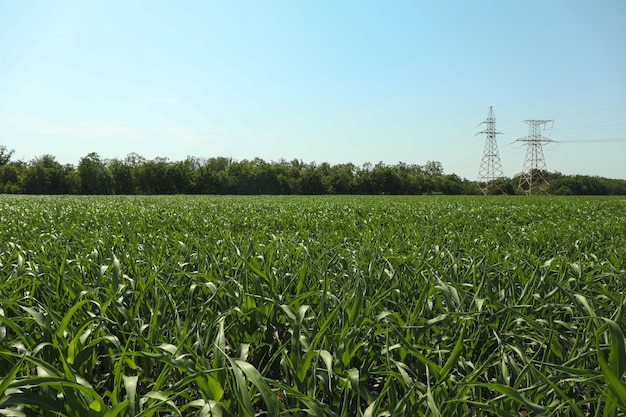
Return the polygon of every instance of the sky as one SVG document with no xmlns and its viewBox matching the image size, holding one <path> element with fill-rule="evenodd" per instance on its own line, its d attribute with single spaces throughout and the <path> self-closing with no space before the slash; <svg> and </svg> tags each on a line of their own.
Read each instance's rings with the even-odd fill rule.
<svg viewBox="0 0 626 417">
<path fill-rule="evenodd" d="M 60 163 L 77 165 L 81 158 L 94 151 L 104 159 L 123 158 L 132 151 L 148 159 L 164 157 L 177 162 L 191 156 L 204 158 L 223 156 L 238 160 L 259 158 L 269 161 L 300 159 L 305 162 L 411 164 L 441 161 L 445 173 L 477 180 L 486 136 L 480 134 L 491 105 L 495 113 L 498 144 L 504 175 L 512 177 L 523 169 L 527 144 L 516 140 L 529 135 L 527 119 L 555 120 L 541 133 L 554 141 L 543 146 L 547 169 L 569 175 L 579 174 L 626 179 L 626 0 L 427 1 L 415 0 L 179 0 L 0 0 L 0 145 L 15 150 L 14 159 L 26 161 L 51 153 Z"/>
</svg>

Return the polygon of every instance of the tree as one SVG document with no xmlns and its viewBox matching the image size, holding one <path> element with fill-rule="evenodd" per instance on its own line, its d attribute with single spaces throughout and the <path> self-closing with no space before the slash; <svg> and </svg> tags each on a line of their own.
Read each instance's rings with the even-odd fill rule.
<svg viewBox="0 0 626 417">
<path fill-rule="evenodd" d="M 309 164 L 304 168 L 300 184 L 301 184 L 301 189 L 303 194 L 313 195 L 324 194 L 328 191 L 324 188 L 323 179 L 321 174 L 317 168 L 317 166 L 314 162 Z"/>
<path fill-rule="evenodd" d="M 284 195 L 295 194 L 300 194 L 302 193 L 300 184 L 301 178 L 300 179 L 301 169 L 299 163 L 296 159 L 291 162 L 281 159 L 274 165 L 274 169 L 279 189 L 279 193 Z"/>
<path fill-rule="evenodd" d="M 401 183 L 397 173 L 397 170 L 393 168 L 385 165 L 381 162 L 379 162 L 370 173 L 369 181 L 370 191 L 375 194 L 398 194 L 401 192 L 400 187 Z"/>
<path fill-rule="evenodd" d="M 170 164 L 167 169 L 167 174 L 173 181 L 176 193 L 188 194 L 192 193 L 195 188 L 195 171 L 191 160 L 188 159 L 184 161 L 180 161 Z"/>
<path fill-rule="evenodd" d="M 332 166 L 329 173 L 325 178 L 325 184 L 331 193 L 342 194 L 351 194 L 355 192 L 356 183 L 354 175 L 355 171 L 355 166 L 350 163 L 346 164 L 341 164 Z"/>
<path fill-rule="evenodd" d="M 14 194 L 23 192 L 22 186 L 20 181 L 27 166 L 22 162 L 11 162 L 4 165 L 0 165 L 0 193 L 9 193 Z"/>
<path fill-rule="evenodd" d="M 419 195 L 427 192 L 432 183 L 431 177 L 427 176 L 420 165 L 414 164 L 407 164 L 400 162 L 394 167 L 399 177 L 401 194 Z"/>
<path fill-rule="evenodd" d="M 132 152 L 128 154 L 124 160 L 124 163 L 132 168 L 135 168 L 142 164 L 146 162 L 146 159 L 140 155 L 134 152 Z"/>
<path fill-rule="evenodd" d="M 78 169 L 81 185 L 81 193 L 86 194 L 111 194 L 111 177 L 106 165 L 97 153 L 93 152 L 80 159 Z"/>
<path fill-rule="evenodd" d="M 63 185 L 64 193 L 69 194 L 80 194 L 80 177 L 75 167 L 71 164 L 67 164 L 63 166 Z"/>
<path fill-rule="evenodd" d="M 7 149 L 5 145 L 0 145 L 0 166 L 4 166 L 4 165 L 8 164 L 15 151 Z"/>
<path fill-rule="evenodd" d="M 443 167 L 441 163 L 437 161 L 427 161 L 426 165 L 422 168 L 427 175 L 432 176 L 438 176 L 443 175 L 444 172 Z"/>
<path fill-rule="evenodd" d="M 112 186 L 111 186 L 113 194 L 119 195 L 128 194 L 134 194 L 136 191 L 136 182 L 132 167 L 124 161 L 117 159 L 113 159 L 108 162 L 108 168 L 111 178 Z"/>
<path fill-rule="evenodd" d="M 253 168 L 255 188 L 259 194 L 280 194 L 280 183 L 277 177 L 277 171 L 274 164 L 267 163 L 261 159 L 255 158 L 257 159 L 253 160 L 254 164 Z"/>
<path fill-rule="evenodd" d="M 23 181 L 23 189 L 25 193 L 32 194 L 67 194 L 69 191 L 65 180 L 67 173 L 65 168 L 51 155 L 44 155 L 34 159 L 25 170 Z"/>
<path fill-rule="evenodd" d="M 140 193 L 145 194 L 172 194 L 176 193 L 176 187 L 173 179 L 168 174 L 168 162 L 162 159 L 155 159 L 155 160 L 144 162 L 136 168 L 137 181 L 139 186 Z"/>
<path fill-rule="evenodd" d="M 461 178 L 454 174 L 451 174 L 443 176 L 436 176 L 435 181 L 436 191 L 449 195 L 462 194 L 463 192 L 463 187 Z"/>
</svg>

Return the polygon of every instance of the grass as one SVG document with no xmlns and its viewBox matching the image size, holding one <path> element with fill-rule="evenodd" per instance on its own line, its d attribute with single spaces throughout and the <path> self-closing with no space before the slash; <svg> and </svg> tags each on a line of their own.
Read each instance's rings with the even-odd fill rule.
<svg viewBox="0 0 626 417">
<path fill-rule="evenodd" d="M 546 415 L 605 416 L 626 415 L 626 351 L 624 347 L 626 300 L 626 203 L 613 198 L 354 197 L 49 197 L 1 196 L 0 207 L 0 414 L 11 416 L 305 416 L 387 416 Z"/>
</svg>

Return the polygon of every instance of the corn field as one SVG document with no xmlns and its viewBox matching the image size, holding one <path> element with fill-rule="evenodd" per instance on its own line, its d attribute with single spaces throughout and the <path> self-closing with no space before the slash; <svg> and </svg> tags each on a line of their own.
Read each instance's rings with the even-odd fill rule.
<svg viewBox="0 0 626 417">
<path fill-rule="evenodd" d="M 626 416 L 626 202 L 623 198 L 551 197 L 252 197 L 156 197 L 0 196 L 0 416 L 445 416 Z"/>
</svg>

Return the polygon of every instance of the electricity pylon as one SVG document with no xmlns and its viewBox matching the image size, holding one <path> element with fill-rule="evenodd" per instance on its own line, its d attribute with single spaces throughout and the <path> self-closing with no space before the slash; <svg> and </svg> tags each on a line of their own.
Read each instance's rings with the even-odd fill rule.
<svg viewBox="0 0 626 417">
<path fill-rule="evenodd" d="M 553 120 L 524 120 L 529 126 L 529 136 L 522 138 L 516 140 L 527 143 L 527 149 L 526 156 L 520 179 L 518 188 L 528 195 L 530 195 L 537 192 L 547 194 L 549 183 L 546 178 L 547 170 L 543 150 L 543 143 L 555 141 L 541 135 L 541 127 L 549 123 L 553 123 Z"/>
<path fill-rule="evenodd" d="M 481 124 L 486 124 L 486 129 L 476 134 L 485 134 L 487 136 L 478 176 L 478 186 L 484 195 L 493 194 L 497 192 L 504 192 L 503 187 L 503 173 L 496 140 L 496 135 L 502 133 L 496 131 L 496 121 L 492 106 L 491 106 L 486 120 Z"/>
</svg>

